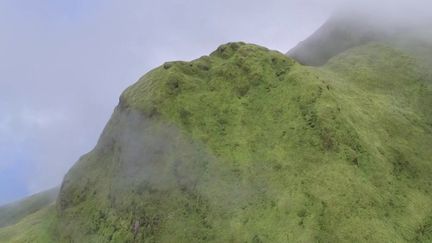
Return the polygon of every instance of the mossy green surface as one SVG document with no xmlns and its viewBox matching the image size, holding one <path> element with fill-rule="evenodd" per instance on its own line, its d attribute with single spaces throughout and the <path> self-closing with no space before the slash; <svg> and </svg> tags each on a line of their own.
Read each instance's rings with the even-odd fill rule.
<svg viewBox="0 0 432 243">
<path fill-rule="evenodd" d="M 231 43 L 220 47 L 214 53 L 191 62 L 170 62 L 150 72 L 123 93 L 119 105 L 94 151 L 83 157 L 65 178 L 58 208 L 60 219 L 58 231 L 63 241 L 112 242 L 387 242 L 432 241 L 431 160 L 432 123 L 430 109 L 432 102 L 431 75 L 414 57 L 385 43 L 373 43 L 351 49 L 331 59 L 326 66 L 318 68 L 305 67 L 280 53 L 250 44 Z"/>
</svg>

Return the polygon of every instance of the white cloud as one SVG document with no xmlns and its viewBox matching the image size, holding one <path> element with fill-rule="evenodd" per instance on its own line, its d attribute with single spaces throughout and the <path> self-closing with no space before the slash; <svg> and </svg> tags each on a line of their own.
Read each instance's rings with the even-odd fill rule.
<svg viewBox="0 0 432 243">
<path fill-rule="evenodd" d="M 50 113 L 41 111 L 32 110 L 25 108 L 27 109 L 23 109 L 18 118 L 19 121 L 25 126 L 43 128 L 41 129 L 46 128 L 55 123 L 59 123 L 64 122 L 65 118 L 65 117 L 62 113 L 58 112 L 53 113 L 55 112 Z"/>
</svg>

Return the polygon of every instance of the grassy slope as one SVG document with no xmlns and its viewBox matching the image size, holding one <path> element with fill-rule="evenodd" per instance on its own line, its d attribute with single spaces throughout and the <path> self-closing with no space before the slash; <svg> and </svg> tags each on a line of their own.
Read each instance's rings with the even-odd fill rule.
<svg viewBox="0 0 432 243">
<path fill-rule="evenodd" d="M 32 214 L 30 214 L 25 217 L 16 224 L 0 228 L 0 242 L 11 243 L 45 243 L 56 242 L 54 239 L 53 228 L 55 220 L 55 206 L 51 206 L 42 209 Z"/>
<path fill-rule="evenodd" d="M 188 63 L 182 62 L 167 63 L 146 75 L 122 95 L 120 103 L 94 151 L 83 157 L 65 178 L 58 208 L 60 216 L 59 231 L 63 240 L 116 242 L 129 241 L 189 242 L 193 241 L 278 242 L 293 240 L 302 242 L 319 241 L 328 242 L 345 241 L 379 242 L 432 241 L 431 171 L 432 153 L 428 144 L 432 137 L 432 122 L 429 108 L 432 104 L 431 77 L 416 64 L 416 59 L 386 45 L 376 43 L 352 49 L 332 59 L 324 68 L 303 67 L 281 54 L 258 46 L 233 43 L 221 47 L 211 55 Z"/>
<path fill-rule="evenodd" d="M 0 220 L 1 224 L 0 229 L 0 242 L 6 242 L 10 243 L 17 242 L 32 242 L 40 243 L 53 242 L 53 230 L 55 219 L 55 209 L 54 202 L 57 197 L 59 189 L 57 187 L 50 190 L 36 194 L 21 201 L 0 207 Z"/>
<path fill-rule="evenodd" d="M 0 208 L 0 228 L 17 223 L 17 222 L 28 215 L 33 213 L 54 203 L 56 198 L 58 194 L 59 188 L 55 188 L 36 194 L 21 201 L 2 206 Z"/>
<path fill-rule="evenodd" d="M 432 117 L 430 111 L 432 103 L 432 78 L 430 73 L 423 67 L 424 59 L 419 64 L 418 60 L 396 49 L 391 48 L 388 43 L 374 43 L 352 49 L 332 59 L 322 70 L 330 71 L 337 88 L 337 95 L 341 105 L 350 111 L 343 114 L 356 130 L 364 142 L 369 159 L 359 164 L 368 179 L 379 192 L 375 197 L 378 201 L 377 213 L 382 215 L 381 221 L 387 223 L 387 230 L 393 228 L 402 241 L 418 241 L 427 242 L 431 241 L 432 227 L 432 219 L 430 202 L 432 181 L 430 177 L 432 153 L 430 147 L 432 128 Z"/>
</svg>

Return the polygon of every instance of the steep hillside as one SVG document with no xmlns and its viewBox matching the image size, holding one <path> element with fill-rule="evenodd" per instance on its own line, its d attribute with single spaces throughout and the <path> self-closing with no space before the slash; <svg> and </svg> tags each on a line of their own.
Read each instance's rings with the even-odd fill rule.
<svg viewBox="0 0 432 243">
<path fill-rule="evenodd" d="M 63 241 L 112 242 L 227 242 L 282 242 L 287 241 L 358 242 L 385 242 L 430 241 L 432 221 L 431 164 L 432 153 L 429 142 L 432 138 L 432 122 L 429 108 L 432 104 L 431 76 L 414 57 L 384 43 L 373 43 L 348 50 L 332 58 L 326 66 L 319 68 L 305 67 L 280 53 L 244 43 L 232 43 L 219 47 L 214 53 L 191 62 L 171 62 L 153 70 L 124 92 L 117 107 L 96 148 L 80 160 L 65 178 L 57 207 L 60 221 L 58 231 Z"/>
</svg>

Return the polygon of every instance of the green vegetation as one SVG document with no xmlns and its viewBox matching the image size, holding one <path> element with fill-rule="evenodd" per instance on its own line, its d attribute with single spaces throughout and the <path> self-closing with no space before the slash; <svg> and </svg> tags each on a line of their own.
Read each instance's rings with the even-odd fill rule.
<svg viewBox="0 0 432 243">
<path fill-rule="evenodd" d="M 46 207 L 54 203 L 56 198 L 58 194 L 59 188 L 54 188 L 34 195 L 21 201 L 13 203 L 0 207 L 0 228 L 17 223 L 20 220 L 28 215 L 36 212 L 41 209 Z"/>
<path fill-rule="evenodd" d="M 51 206 L 51 207 L 42 209 L 35 213 L 23 218 L 20 222 L 15 225 L 0 228 L 0 242 L 15 243 L 45 243 L 58 242 L 54 240 L 53 228 L 55 224 L 55 208 Z"/>
<path fill-rule="evenodd" d="M 0 240 L 8 241 L 18 235 L 20 227 L 31 224 L 32 228 L 15 241 L 26 242 L 33 233 L 39 237 L 55 237 L 60 242 L 432 242 L 432 152 L 430 144 L 432 140 L 432 76 L 419 49 L 388 42 L 369 42 L 349 49 L 329 59 L 326 65 L 319 67 L 307 67 L 278 52 L 254 45 L 242 43 L 231 43 L 221 46 L 212 54 L 190 62 L 169 62 L 148 73 L 121 95 L 120 102 L 94 150 L 83 156 L 65 177 L 54 213 L 50 207 L 24 218 L 16 225 L 0 229 Z M 42 218 L 42 223 L 32 224 Z"/>
<path fill-rule="evenodd" d="M 384 43 L 373 43 L 349 50 L 331 59 L 326 66 L 318 68 L 306 67 L 279 53 L 258 46 L 241 43 L 232 43 L 219 47 L 214 53 L 191 62 L 170 62 L 152 71 L 124 92 L 117 109 L 94 151 L 82 158 L 66 178 L 60 198 L 60 234 L 63 238 L 93 241 L 186 242 L 208 241 L 221 242 L 279 242 L 290 241 L 313 242 L 398 242 L 431 240 L 432 211 L 430 190 L 432 166 L 428 141 L 432 139 L 431 116 L 427 109 L 432 105 L 431 80 L 429 73 L 418 65 L 415 58 Z"/>
</svg>

